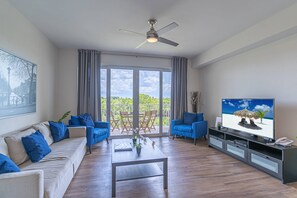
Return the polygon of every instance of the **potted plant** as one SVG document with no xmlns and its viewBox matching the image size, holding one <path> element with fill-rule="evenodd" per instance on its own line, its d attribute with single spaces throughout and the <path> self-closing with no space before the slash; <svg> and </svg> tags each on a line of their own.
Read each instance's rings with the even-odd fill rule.
<svg viewBox="0 0 297 198">
<path fill-rule="evenodd" d="M 220 129 L 221 131 L 221 124 L 222 126 L 221 122 L 218 122 L 217 126 L 219 131 Z"/>
</svg>

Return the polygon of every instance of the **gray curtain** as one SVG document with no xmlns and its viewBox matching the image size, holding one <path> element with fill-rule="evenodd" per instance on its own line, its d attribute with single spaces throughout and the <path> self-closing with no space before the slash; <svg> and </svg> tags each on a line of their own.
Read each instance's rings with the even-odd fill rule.
<svg viewBox="0 0 297 198">
<path fill-rule="evenodd" d="M 100 74 L 101 54 L 99 51 L 93 50 L 89 50 L 80 49 L 78 52 L 78 103 L 77 112 L 78 114 L 89 113 L 95 121 L 101 120 L 101 110 L 100 87 Z"/>
<path fill-rule="evenodd" d="M 183 115 L 183 113 L 187 111 L 187 58 L 179 57 L 173 57 L 172 60 L 172 65 L 171 96 L 171 120 L 176 119 L 181 119 Z"/>
</svg>

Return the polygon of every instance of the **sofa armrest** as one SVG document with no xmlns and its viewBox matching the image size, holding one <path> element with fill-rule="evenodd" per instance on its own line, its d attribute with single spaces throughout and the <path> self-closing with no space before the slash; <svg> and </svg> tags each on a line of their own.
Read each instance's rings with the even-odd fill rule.
<svg viewBox="0 0 297 198">
<path fill-rule="evenodd" d="M 196 122 L 192 123 L 192 128 L 194 132 L 193 135 L 194 137 L 192 138 L 198 138 L 203 136 L 207 134 L 207 121 L 198 121 L 200 122 Z"/>
<path fill-rule="evenodd" d="M 69 131 L 69 137 L 72 138 L 82 137 L 86 137 L 86 127 L 82 126 L 78 126 L 80 127 L 68 127 Z"/>
<path fill-rule="evenodd" d="M 0 177 L 0 194 L 1 198 L 21 197 L 28 198 L 43 198 L 44 194 L 44 180 L 43 171 L 41 170 L 30 170 L 32 171 L 27 171 L 11 173 L 1 174 Z"/>
</svg>

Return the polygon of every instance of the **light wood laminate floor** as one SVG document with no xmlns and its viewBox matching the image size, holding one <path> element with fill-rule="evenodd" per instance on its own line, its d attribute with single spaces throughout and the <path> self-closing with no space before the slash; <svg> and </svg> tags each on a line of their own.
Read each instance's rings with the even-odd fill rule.
<svg viewBox="0 0 297 198">
<path fill-rule="evenodd" d="M 156 144 L 168 157 L 168 191 L 163 191 L 163 177 L 158 177 L 118 182 L 116 191 L 117 197 L 123 198 L 140 197 L 156 198 L 163 197 L 171 197 L 175 198 L 186 197 L 221 197 L 223 198 L 248 197 L 254 198 L 259 197 L 279 198 L 284 197 L 297 197 L 297 182 L 284 185 L 278 180 L 248 165 L 207 146 L 207 142 L 201 139 L 195 147 L 192 140 L 179 138 L 173 140 L 170 138 L 151 138 Z M 66 198 L 82 197 L 91 198 L 106 198 L 111 197 L 111 142 L 109 145 L 104 141 L 95 146 L 91 154 L 86 155 L 80 166 L 65 195 Z"/>
</svg>

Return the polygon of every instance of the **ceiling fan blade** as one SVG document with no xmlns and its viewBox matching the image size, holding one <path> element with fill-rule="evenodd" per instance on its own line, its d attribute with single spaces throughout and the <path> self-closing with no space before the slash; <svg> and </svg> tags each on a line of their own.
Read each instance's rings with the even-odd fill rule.
<svg viewBox="0 0 297 198">
<path fill-rule="evenodd" d="M 157 33 L 159 36 L 179 26 L 178 25 L 178 24 L 174 22 L 172 22 L 172 23 L 158 30 Z"/>
<path fill-rule="evenodd" d="M 143 37 L 147 37 L 145 36 L 147 35 L 136 32 L 124 29 L 119 29 L 119 31 L 126 33 L 137 35 Z"/>
<path fill-rule="evenodd" d="M 179 44 L 170 40 L 166 39 L 162 37 L 159 37 L 158 40 L 158 42 L 164 43 L 170 45 L 175 46 L 175 47 L 179 45 Z"/>
<path fill-rule="evenodd" d="M 144 45 L 146 43 L 147 43 L 146 39 L 145 41 L 139 44 L 136 48 L 137 49 Z"/>
</svg>

